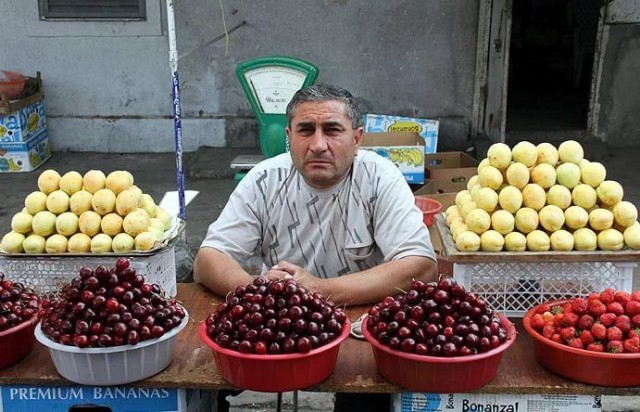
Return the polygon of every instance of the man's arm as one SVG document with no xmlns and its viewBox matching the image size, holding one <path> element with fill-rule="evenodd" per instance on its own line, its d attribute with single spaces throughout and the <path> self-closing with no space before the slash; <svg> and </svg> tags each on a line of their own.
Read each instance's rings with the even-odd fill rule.
<svg viewBox="0 0 640 412">
<path fill-rule="evenodd" d="M 410 285 L 413 279 L 429 282 L 437 280 L 437 265 L 432 259 L 420 256 L 408 256 L 403 258 L 384 263 L 370 269 L 345 275 L 335 278 L 321 279 L 306 271 L 299 266 L 286 262 L 281 262 L 265 275 L 270 278 L 281 278 L 285 273 L 291 275 L 301 284 L 315 292 L 319 292 L 337 304 L 358 305 L 375 303 L 387 296 L 401 293 L 410 289 Z"/>
<path fill-rule="evenodd" d="M 224 296 L 230 292 L 235 290 L 237 286 L 251 283 L 253 279 L 238 263 L 218 250 L 208 247 L 203 247 L 199 249 L 194 262 L 194 281 L 202 284 L 218 295 Z"/>
</svg>

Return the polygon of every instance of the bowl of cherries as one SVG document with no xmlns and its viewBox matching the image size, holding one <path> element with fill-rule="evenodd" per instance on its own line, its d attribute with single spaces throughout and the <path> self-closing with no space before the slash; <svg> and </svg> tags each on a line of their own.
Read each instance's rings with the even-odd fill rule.
<svg viewBox="0 0 640 412">
<path fill-rule="evenodd" d="M 131 383 L 159 373 L 171 363 L 178 333 L 188 324 L 188 313 L 175 299 L 167 298 L 158 285 L 146 283 L 143 275 L 137 273 L 127 258 L 119 258 L 111 269 L 101 264 L 93 269 L 83 266 L 79 271 L 79 275 L 63 286 L 58 294 L 42 301 L 42 320 L 35 330 L 35 338 L 48 348 L 53 362 L 59 374 L 72 382 L 88 385 L 117 385 Z"/>
<path fill-rule="evenodd" d="M 265 392 L 280 392 L 297 390 L 309 387 L 324 380 L 333 372 L 341 343 L 349 336 L 350 324 L 343 310 L 319 293 L 309 291 L 292 279 L 268 281 L 265 277 L 257 277 L 251 284 L 240 286 L 225 298 L 201 325 L 201 339 L 211 348 L 218 371 L 225 380 L 240 388 Z"/>
<path fill-rule="evenodd" d="M 371 345 L 378 373 L 388 381 L 409 390 L 436 393 L 454 393 L 474 390 L 489 383 L 495 376 L 504 351 L 515 341 L 516 333 L 514 325 L 505 317 L 492 311 L 483 299 L 469 292 L 452 278 L 444 277 L 437 282 L 426 283 L 418 280 L 413 280 L 410 290 L 403 294 L 386 298 L 372 307 L 362 323 L 362 330 L 365 338 Z"/>
<path fill-rule="evenodd" d="M 0 271 L 0 369 L 13 365 L 25 357 L 32 351 L 35 341 L 33 333 L 38 320 L 40 298 L 31 288 L 25 286 L 21 283 L 16 283 L 6 278 Z"/>
</svg>

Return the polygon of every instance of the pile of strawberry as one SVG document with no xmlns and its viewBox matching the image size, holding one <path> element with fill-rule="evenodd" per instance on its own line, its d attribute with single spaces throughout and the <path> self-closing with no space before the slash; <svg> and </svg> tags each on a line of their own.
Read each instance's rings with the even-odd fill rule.
<svg viewBox="0 0 640 412">
<path fill-rule="evenodd" d="M 640 353 L 640 290 L 630 293 L 609 288 L 599 293 L 592 293 L 586 298 L 580 297 L 572 299 L 560 304 L 542 304 L 531 318 L 531 326 L 543 336 L 555 342 L 575 348 L 598 352 L 623 353 Z"/>
</svg>

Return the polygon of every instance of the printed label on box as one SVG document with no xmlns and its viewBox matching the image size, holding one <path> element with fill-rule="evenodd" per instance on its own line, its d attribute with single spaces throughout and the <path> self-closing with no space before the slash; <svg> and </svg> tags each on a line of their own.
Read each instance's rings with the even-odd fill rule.
<svg viewBox="0 0 640 412">
<path fill-rule="evenodd" d="M 395 146 L 391 147 L 373 146 L 361 146 L 362 149 L 375 152 L 379 155 L 388 159 L 394 163 L 400 170 L 403 174 L 407 182 L 411 184 L 424 183 L 424 163 L 423 146 Z"/>
<path fill-rule="evenodd" d="M 364 132 L 414 132 L 419 134 L 425 141 L 425 153 L 429 154 L 436 153 L 438 136 L 439 122 L 432 120 L 399 116 L 372 114 L 364 114 Z"/>
<path fill-rule="evenodd" d="M 2 386 L 0 391 L 2 411 L 21 412 L 43 411 L 54 412 L 62 412 L 73 411 L 75 406 L 78 410 L 88 405 L 105 406 L 114 411 L 135 411 L 142 412 L 179 411 L 179 389 L 151 388 L 143 388 L 122 386 L 114 387 L 71 386 L 63 387 L 17 386 Z"/>
<path fill-rule="evenodd" d="M 459 394 L 406 393 L 393 395 L 392 404 L 392 412 L 445 412 L 450 411 L 473 412 L 541 412 L 553 410 L 555 412 L 578 412 L 587 411 L 597 412 L 602 411 L 601 397 L 591 395 L 539 394 L 524 394 L 520 395 L 502 394 Z"/>
<path fill-rule="evenodd" d="M 0 173 L 9 172 L 27 172 L 35 169 L 38 167 L 51 156 L 51 150 L 48 138 L 48 134 L 45 130 L 44 132 L 31 138 L 25 142 L 18 142 L 4 143 L 0 142 Z"/>
<path fill-rule="evenodd" d="M 0 115 L 0 142 L 24 142 L 33 137 L 43 132 L 46 128 L 46 118 L 45 114 L 44 101 L 40 101 L 30 104 L 18 110 L 14 113 L 6 115 Z"/>
</svg>

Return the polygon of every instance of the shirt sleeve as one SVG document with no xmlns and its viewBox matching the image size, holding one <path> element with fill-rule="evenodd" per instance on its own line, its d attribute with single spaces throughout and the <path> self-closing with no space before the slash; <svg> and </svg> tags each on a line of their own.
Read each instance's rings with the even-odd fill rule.
<svg viewBox="0 0 640 412">
<path fill-rule="evenodd" d="M 415 204 L 414 196 L 400 171 L 396 167 L 392 167 L 386 175 L 390 178 L 383 180 L 383 184 L 379 187 L 378 196 L 373 213 L 374 231 L 375 240 L 384 257 L 385 262 L 409 256 L 424 256 L 436 261 L 435 254 L 427 227 L 423 222 L 423 213 Z"/>
<path fill-rule="evenodd" d="M 256 178 L 260 176 L 258 170 L 252 170 L 239 182 L 217 220 L 210 225 L 201 247 L 209 247 L 214 248 L 227 255 L 238 262 L 244 262 L 254 257 L 261 244 L 262 231 L 260 213 L 262 202 L 255 190 Z"/>
</svg>

